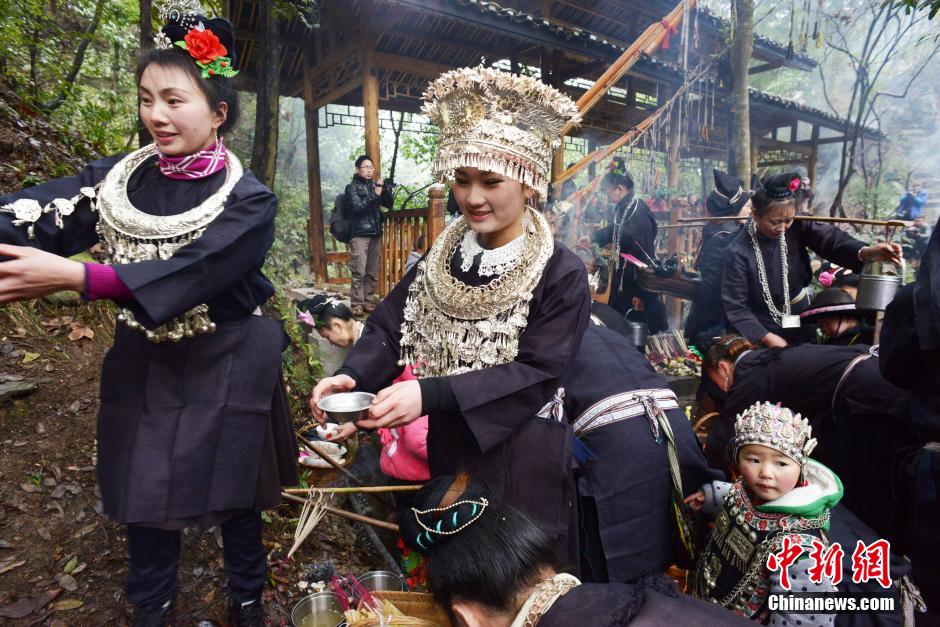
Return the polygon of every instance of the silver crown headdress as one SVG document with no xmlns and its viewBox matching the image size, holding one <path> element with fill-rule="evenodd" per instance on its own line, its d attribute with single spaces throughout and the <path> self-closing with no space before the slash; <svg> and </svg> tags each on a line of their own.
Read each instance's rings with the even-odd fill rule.
<svg viewBox="0 0 940 627">
<path fill-rule="evenodd" d="M 199 0 L 164 0 L 157 3 L 158 15 L 162 24 L 175 22 L 187 29 L 195 28 L 199 22 L 198 16 L 206 14 Z M 173 48 L 173 42 L 162 30 L 158 30 L 153 39 L 156 48 Z"/>
<path fill-rule="evenodd" d="M 766 402 L 759 402 L 752 405 L 737 416 L 735 426 L 735 437 L 733 441 L 733 450 L 735 462 L 741 447 L 750 444 L 760 445 L 779 451 L 803 465 L 817 444 L 817 440 L 813 438 L 808 420 L 784 407 Z"/>
<path fill-rule="evenodd" d="M 565 94 L 531 77 L 516 75 L 494 69 L 477 67 L 459 69 L 447 72 L 430 84 L 424 95 L 426 102 L 421 110 L 440 128 L 440 142 L 433 169 L 438 180 L 451 180 L 455 168 L 472 167 L 497 173 L 532 187 L 544 198 L 546 194 L 553 154 L 561 142 L 561 132 L 566 124 L 581 122 L 577 105 Z"/>
</svg>

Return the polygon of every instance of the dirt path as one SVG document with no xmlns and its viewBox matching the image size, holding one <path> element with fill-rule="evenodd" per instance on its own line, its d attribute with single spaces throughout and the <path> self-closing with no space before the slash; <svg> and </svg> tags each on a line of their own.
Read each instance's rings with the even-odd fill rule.
<svg viewBox="0 0 940 627">
<path fill-rule="evenodd" d="M 33 394 L 0 402 L 0 623 L 14 625 L 100 625 L 127 624 L 131 614 L 121 591 L 126 570 L 124 536 L 122 528 L 98 514 L 94 466 L 95 428 L 100 363 L 110 343 L 110 325 L 99 322 L 104 310 L 100 304 L 54 307 L 44 302 L 0 308 L 0 384 L 35 382 L 37 389 Z M 354 574 L 368 570 L 375 564 L 358 529 L 328 516 L 287 566 L 278 567 L 291 543 L 298 506 L 283 506 L 266 516 L 265 541 L 271 567 L 264 605 L 271 624 L 289 624 L 289 610 L 305 593 L 297 585 L 306 567 L 329 559 Z M 220 545 L 213 533 L 185 532 L 176 618 L 179 625 L 193 625 L 202 620 L 224 621 L 226 600 Z"/>
</svg>

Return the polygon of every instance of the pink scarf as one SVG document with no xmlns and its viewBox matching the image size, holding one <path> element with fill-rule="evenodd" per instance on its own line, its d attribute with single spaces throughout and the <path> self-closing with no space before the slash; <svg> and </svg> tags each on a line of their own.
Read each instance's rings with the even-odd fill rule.
<svg viewBox="0 0 940 627">
<path fill-rule="evenodd" d="M 205 178 L 225 168 L 226 149 L 220 137 L 215 143 L 208 148 L 190 155 L 180 156 L 169 156 L 158 151 L 159 166 L 161 173 L 172 179 L 183 180 L 189 180 Z"/>
</svg>

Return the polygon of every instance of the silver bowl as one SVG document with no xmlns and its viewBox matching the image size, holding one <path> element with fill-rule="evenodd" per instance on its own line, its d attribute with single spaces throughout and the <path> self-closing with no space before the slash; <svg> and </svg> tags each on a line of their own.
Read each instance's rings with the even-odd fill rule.
<svg viewBox="0 0 940 627">
<path fill-rule="evenodd" d="M 321 398 L 317 406 L 337 423 L 358 421 L 367 418 L 370 406 L 375 398 L 374 394 L 363 392 L 345 392 L 334 394 Z"/>
<path fill-rule="evenodd" d="M 295 605 L 291 613 L 291 622 L 296 627 L 337 627 L 345 624 L 345 618 L 336 595 L 331 592 L 318 592 L 303 598 Z"/>
<path fill-rule="evenodd" d="M 363 586 L 369 590 L 378 592 L 382 591 L 399 592 L 405 592 L 407 589 L 404 579 L 400 576 L 390 571 L 369 571 L 359 576 L 358 579 Z"/>
</svg>

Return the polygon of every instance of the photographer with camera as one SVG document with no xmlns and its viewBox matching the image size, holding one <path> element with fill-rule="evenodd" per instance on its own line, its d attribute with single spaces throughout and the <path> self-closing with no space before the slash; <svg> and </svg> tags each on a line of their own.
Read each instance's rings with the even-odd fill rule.
<svg viewBox="0 0 940 627">
<path fill-rule="evenodd" d="M 345 189 L 344 216 L 351 224 L 351 239 L 349 243 L 350 261 L 350 268 L 352 276 L 350 295 L 353 315 L 358 317 L 373 311 L 375 307 L 372 299 L 375 289 L 381 258 L 382 214 L 380 205 L 391 209 L 393 200 L 392 191 L 395 183 L 390 179 L 386 181 L 373 179 L 375 170 L 372 159 L 365 154 L 355 160 L 356 171 L 351 182 Z"/>
</svg>

